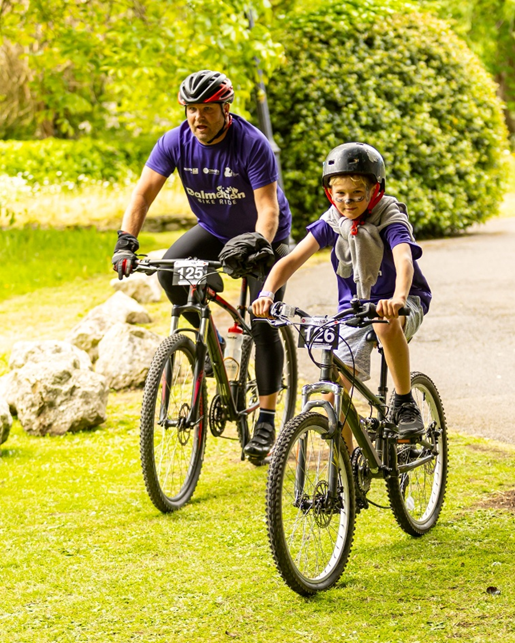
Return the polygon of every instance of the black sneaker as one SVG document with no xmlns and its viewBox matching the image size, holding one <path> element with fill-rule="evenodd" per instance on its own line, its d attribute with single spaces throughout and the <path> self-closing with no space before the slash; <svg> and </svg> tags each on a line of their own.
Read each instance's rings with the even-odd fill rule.
<svg viewBox="0 0 515 643">
<path fill-rule="evenodd" d="M 264 459 L 269 453 L 272 448 L 275 441 L 275 427 L 271 424 L 267 422 L 257 422 L 254 428 L 254 433 L 252 438 L 245 447 L 244 450 L 247 456 L 256 459 Z"/>
<path fill-rule="evenodd" d="M 415 402 L 405 402 L 398 406 L 394 406 L 391 413 L 391 421 L 396 424 L 401 438 L 405 438 L 418 437 L 424 434 L 425 430 L 421 414 Z"/>
<path fill-rule="evenodd" d="M 213 369 L 210 357 L 208 351 L 206 354 L 204 368 L 205 377 L 213 377 L 214 375 Z M 222 355 L 224 354 L 226 343 L 225 339 L 223 337 L 219 340 L 222 353 Z"/>
</svg>

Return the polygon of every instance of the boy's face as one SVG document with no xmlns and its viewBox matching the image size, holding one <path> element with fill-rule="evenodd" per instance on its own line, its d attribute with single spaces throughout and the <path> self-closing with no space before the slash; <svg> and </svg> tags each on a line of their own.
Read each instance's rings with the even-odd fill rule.
<svg viewBox="0 0 515 643">
<path fill-rule="evenodd" d="M 360 217 L 366 210 L 371 199 L 371 191 L 364 183 L 356 181 L 349 176 L 337 177 L 333 180 L 330 190 L 332 198 L 339 212 L 344 216 L 353 220 Z"/>
</svg>

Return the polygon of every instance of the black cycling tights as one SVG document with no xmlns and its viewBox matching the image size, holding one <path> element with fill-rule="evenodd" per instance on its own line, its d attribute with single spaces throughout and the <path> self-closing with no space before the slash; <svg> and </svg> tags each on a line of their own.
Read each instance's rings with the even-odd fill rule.
<svg viewBox="0 0 515 643">
<path fill-rule="evenodd" d="M 256 348 L 256 379 L 260 395 L 269 395 L 280 390 L 284 355 L 278 330 L 265 323 L 255 323 L 251 325 Z M 177 240 L 164 255 L 163 259 L 173 259 L 193 257 L 216 261 L 224 244 L 210 233 L 197 224 Z M 187 303 L 188 287 L 172 285 L 172 273 L 160 272 L 158 276 L 161 284 L 171 302 L 182 306 Z M 255 300 L 263 285 L 262 281 L 249 276 L 248 281 L 251 303 Z M 277 259 L 286 254 L 286 242 L 272 243 Z M 199 325 L 199 316 L 195 313 L 188 313 L 184 316 L 197 329 Z M 275 301 L 283 300 L 285 286 L 276 293 Z"/>
</svg>

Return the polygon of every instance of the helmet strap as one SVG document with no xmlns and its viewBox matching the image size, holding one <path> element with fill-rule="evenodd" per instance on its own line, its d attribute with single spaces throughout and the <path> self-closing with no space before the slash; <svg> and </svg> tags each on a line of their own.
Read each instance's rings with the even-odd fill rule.
<svg viewBox="0 0 515 643">
<path fill-rule="evenodd" d="M 327 197 L 330 202 L 333 206 L 337 207 L 336 203 L 333 201 L 332 196 L 329 189 L 326 187 L 324 187 L 324 190 Z"/>
<path fill-rule="evenodd" d="M 374 189 L 371 199 L 367 208 L 367 213 L 370 213 L 375 206 L 379 203 L 382 198 L 384 194 L 384 190 L 381 190 L 380 187 L 381 187 L 379 183 L 377 183 Z"/>
<path fill-rule="evenodd" d="M 224 118 L 224 123 L 222 127 L 216 135 L 206 143 L 208 145 L 217 139 L 221 137 L 224 132 L 229 129 L 232 124 L 232 116 L 229 111 L 228 116 L 226 116 L 223 105 L 225 104 L 220 103 L 220 104 Z"/>
</svg>

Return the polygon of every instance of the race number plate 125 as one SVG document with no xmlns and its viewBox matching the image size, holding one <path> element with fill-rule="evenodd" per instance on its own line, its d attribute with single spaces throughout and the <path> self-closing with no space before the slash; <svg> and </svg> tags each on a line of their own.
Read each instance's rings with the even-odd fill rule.
<svg viewBox="0 0 515 643">
<path fill-rule="evenodd" d="M 173 281 L 173 285 L 196 285 L 204 280 L 204 278 L 207 273 L 207 262 L 199 260 L 181 260 L 175 262 L 174 266 Z"/>
<path fill-rule="evenodd" d="M 327 318 L 311 318 L 309 325 L 301 327 L 299 334 L 298 348 L 306 348 L 329 349 L 334 350 L 338 347 L 339 341 L 338 325 L 324 326 L 327 322 Z"/>
</svg>

